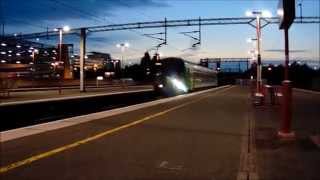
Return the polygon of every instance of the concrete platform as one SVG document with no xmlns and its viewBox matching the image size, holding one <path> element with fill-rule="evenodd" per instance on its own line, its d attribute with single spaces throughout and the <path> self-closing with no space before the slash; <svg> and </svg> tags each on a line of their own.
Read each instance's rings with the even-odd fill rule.
<svg viewBox="0 0 320 180">
<path fill-rule="evenodd" d="M 85 116 L 62 120 L 56 124 L 45 124 L 17 130 L 13 135 L 24 134 L 23 136 L 4 139 L 1 144 L 1 162 L 0 175 L 2 179 L 131 179 L 168 179 L 199 180 L 260 179 L 265 180 L 288 179 L 319 179 L 318 171 L 320 160 L 320 151 L 310 140 L 310 135 L 317 134 L 319 127 L 319 107 L 320 99 L 319 95 L 308 92 L 294 91 L 294 119 L 293 128 L 297 135 L 297 139 L 293 141 L 282 141 L 277 138 L 276 134 L 278 130 L 279 105 L 252 106 L 248 88 L 233 86 L 193 93 L 155 101 Z M 73 125 L 67 126 L 62 126 L 69 123 Z M 27 134 L 32 131 L 38 133 Z"/>
<path fill-rule="evenodd" d="M 163 179 L 236 179 L 239 169 L 242 137 L 246 135 L 246 121 L 247 107 L 243 104 L 249 104 L 246 90 L 239 88 L 231 87 L 193 95 L 185 95 L 174 97 L 170 101 L 103 118 L 60 129 L 20 138 L 2 143 L 2 164 L 1 175 L 3 179 L 18 179 L 22 177 L 26 179 Z M 230 109 L 230 106 L 238 107 Z"/>
<path fill-rule="evenodd" d="M 55 88 L 53 88 L 53 90 L 46 89 L 48 90 L 33 90 L 18 92 L 12 92 L 9 97 L 0 97 L 0 107 L 3 106 L 21 104 L 43 101 L 53 101 L 66 99 L 81 98 L 96 96 L 100 96 L 109 95 L 116 93 L 123 93 L 133 91 L 139 91 L 143 90 L 150 91 L 154 88 L 150 85 L 133 85 L 131 86 L 113 86 L 101 88 L 91 88 L 86 90 L 86 92 L 80 92 L 79 89 L 63 89 L 59 95 L 59 90 Z"/>
</svg>

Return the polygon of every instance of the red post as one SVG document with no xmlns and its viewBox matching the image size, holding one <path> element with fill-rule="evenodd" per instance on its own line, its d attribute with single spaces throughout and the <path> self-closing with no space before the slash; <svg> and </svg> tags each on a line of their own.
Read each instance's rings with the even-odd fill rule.
<svg viewBox="0 0 320 180">
<path fill-rule="evenodd" d="M 285 40 L 285 67 L 284 80 L 282 83 L 282 94 L 283 94 L 281 106 L 281 118 L 280 129 L 278 133 L 279 137 L 282 138 L 294 138 L 295 134 L 291 131 L 292 111 L 292 92 L 291 81 L 289 81 L 289 47 L 288 32 L 288 28 L 284 28 Z"/>
<path fill-rule="evenodd" d="M 291 131 L 291 126 L 292 110 L 291 106 L 292 102 L 292 93 L 291 82 L 287 80 L 286 80 L 282 82 L 282 87 L 283 97 L 282 97 L 281 118 L 280 132 L 285 133 L 290 133 Z"/>
</svg>

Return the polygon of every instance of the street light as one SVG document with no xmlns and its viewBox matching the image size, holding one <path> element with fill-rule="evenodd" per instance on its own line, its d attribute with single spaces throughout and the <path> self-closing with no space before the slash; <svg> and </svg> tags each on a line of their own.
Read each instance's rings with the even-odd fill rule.
<svg viewBox="0 0 320 180">
<path fill-rule="evenodd" d="M 68 32 L 70 31 L 70 27 L 68 26 L 62 26 L 64 27 L 56 28 L 55 27 L 54 31 L 59 31 L 59 62 L 63 61 L 62 60 L 62 40 L 63 32 Z M 59 89 L 59 94 L 61 93 L 61 89 Z M 61 80 L 60 77 L 61 76 L 56 76 L 59 77 L 59 81 Z M 61 82 L 59 82 L 59 86 L 61 86 Z M 54 65 L 54 71 L 55 69 L 56 65 L 55 67 Z"/>
<path fill-rule="evenodd" d="M 68 26 L 64 26 L 61 28 L 62 27 L 58 28 L 55 28 L 54 31 L 59 31 L 59 53 L 60 51 L 59 56 L 59 61 L 62 61 L 62 40 L 63 32 L 68 32 L 70 31 L 70 27 Z"/>
<path fill-rule="evenodd" d="M 123 54 L 125 50 L 125 48 L 129 48 L 130 46 L 131 45 L 127 42 L 123 43 L 120 43 L 116 45 L 117 48 L 121 48 L 122 56 L 121 62 L 123 62 L 124 58 L 123 60 Z"/>
<path fill-rule="evenodd" d="M 261 58 L 261 47 L 260 43 L 261 39 L 261 18 L 266 17 L 270 17 L 272 16 L 271 12 L 265 10 L 263 11 L 246 11 L 246 16 L 251 17 L 256 17 L 256 32 L 257 36 L 256 40 L 257 42 L 257 93 L 261 93 L 262 82 L 261 71 L 262 73 Z"/>
</svg>

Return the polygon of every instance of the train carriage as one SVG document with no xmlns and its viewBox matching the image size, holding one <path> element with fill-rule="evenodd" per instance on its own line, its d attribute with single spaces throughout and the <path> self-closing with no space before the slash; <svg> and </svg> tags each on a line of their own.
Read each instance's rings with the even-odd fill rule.
<svg viewBox="0 0 320 180">
<path fill-rule="evenodd" d="M 185 93 L 192 91 L 198 88 L 201 88 L 217 86 L 217 71 L 212 70 L 190 62 L 188 62 L 180 58 L 169 57 L 171 58 L 166 58 L 162 59 L 156 63 L 155 72 L 155 76 L 154 87 L 156 91 L 166 95 L 173 95 Z"/>
</svg>

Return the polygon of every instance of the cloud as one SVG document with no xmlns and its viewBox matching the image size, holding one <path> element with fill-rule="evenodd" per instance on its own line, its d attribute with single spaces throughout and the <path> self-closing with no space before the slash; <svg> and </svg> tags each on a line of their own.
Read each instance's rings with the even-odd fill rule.
<svg viewBox="0 0 320 180">
<path fill-rule="evenodd" d="M 16 20 L 32 22 L 34 24 L 40 24 L 45 21 L 57 21 L 69 19 L 87 19 L 99 21 L 107 21 L 106 17 L 112 15 L 114 10 L 118 8 L 162 7 L 169 5 L 165 2 L 154 0 L 67 0 L 69 1 L 61 0 L 7 0 L 2 2 L 3 6 L 1 10 L 5 20 L 6 24 L 20 24 Z"/>
</svg>

